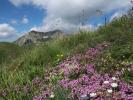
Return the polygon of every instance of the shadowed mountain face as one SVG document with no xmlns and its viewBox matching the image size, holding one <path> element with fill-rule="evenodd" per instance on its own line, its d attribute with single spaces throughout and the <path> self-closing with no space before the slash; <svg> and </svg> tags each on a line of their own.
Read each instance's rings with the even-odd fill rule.
<svg viewBox="0 0 133 100">
<path fill-rule="evenodd" d="M 21 46 L 25 45 L 29 45 L 38 43 L 45 42 L 54 38 L 56 38 L 63 35 L 63 32 L 59 30 L 53 30 L 55 31 L 44 32 L 32 31 L 21 37 L 17 40 L 16 39 L 15 43 Z"/>
</svg>

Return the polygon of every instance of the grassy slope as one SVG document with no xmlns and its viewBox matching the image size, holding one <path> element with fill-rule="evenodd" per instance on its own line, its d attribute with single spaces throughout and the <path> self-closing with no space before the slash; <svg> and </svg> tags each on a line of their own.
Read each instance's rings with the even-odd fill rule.
<svg viewBox="0 0 133 100">
<path fill-rule="evenodd" d="M 6 61 L 10 61 L 10 60 L 15 58 L 22 53 L 22 48 L 12 43 L 2 42 L 0 44 L 0 63 L 2 63 Z"/>
<path fill-rule="evenodd" d="M 120 60 L 129 59 L 133 59 L 133 45 L 132 47 L 133 43 L 133 19 L 131 18 L 129 19 L 120 19 L 119 21 L 115 21 L 113 22 L 105 28 L 99 29 L 98 33 L 101 34 L 105 35 L 104 36 L 105 41 L 110 42 L 112 47 L 111 48 L 111 52 L 113 57 L 118 59 Z"/>
<path fill-rule="evenodd" d="M 19 57 L 15 60 L 14 60 L 9 64 L 2 64 L 0 77 L 0 87 L 0 92 L 4 90 L 3 89 L 11 87 L 16 85 L 23 85 L 27 83 L 32 84 L 32 79 L 36 76 L 44 77 L 44 70 L 55 66 L 62 60 L 67 57 L 76 54 L 74 53 L 82 52 L 89 47 L 92 47 L 99 43 L 103 43 L 101 42 L 106 41 L 111 44 L 110 48 L 108 48 L 107 52 L 110 52 L 113 59 L 118 60 L 133 62 L 133 20 L 131 19 L 124 19 L 126 20 L 122 20 L 116 21 L 112 23 L 105 28 L 106 27 L 101 27 L 97 32 L 91 33 L 81 32 L 80 34 L 72 35 L 68 37 L 64 37 L 64 38 L 52 41 L 36 47 L 35 48 L 24 53 L 23 56 Z M 7 98 L 14 99 L 19 98 L 19 100 L 23 98 L 29 99 L 33 96 L 31 96 L 36 90 L 32 89 L 32 94 L 28 96 L 27 98 L 23 94 L 17 95 L 10 93 Z M 59 55 L 64 55 L 61 57 L 57 56 Z"/>
</svg>

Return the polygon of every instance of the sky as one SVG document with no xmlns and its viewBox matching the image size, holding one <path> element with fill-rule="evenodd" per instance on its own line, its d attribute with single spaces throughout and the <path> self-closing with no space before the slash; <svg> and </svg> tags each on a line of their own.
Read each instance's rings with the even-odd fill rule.
<svg viewBox="0 0 133 100">
<path fill-rule="evenodd" d="M 107 17 L 107 21 L 108 23 L 112 21 L 115 17 L 121 17 L 132 5 L 130 1 L 131 0 L 0 0 L 0 41 L 14 41 L 14 40 L 32 30 L 45 32 L 54 30 L 58 29 L 64 31 L 62 32 L 71 34 L 75 32 L 76 32 L 81 28 L 83 28 L 87 30 L 92 31 L 98 28 L 98 26 L 103 25 L 105 16 Z M 101 13 L 97 12 L 99 11 L 103 11 Z M 84 23 L 83 26 L 80 24 Z"/>
</svg>

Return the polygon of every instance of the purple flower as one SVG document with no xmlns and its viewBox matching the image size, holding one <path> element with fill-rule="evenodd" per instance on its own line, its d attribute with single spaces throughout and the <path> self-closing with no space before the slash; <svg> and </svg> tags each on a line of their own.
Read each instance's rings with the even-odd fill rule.
<svg viewBox="0 0 133 100">
<path fill-rule="evenodd" d="M 89 64 L 86 69 L 87 71 L 87 73 L 94 73 L 95 72 L 94 67 L 94 65 L 90 64 Z"/>
<path fill-rule="evenodd" d="M 27 83 L 23 88 L 24 93 L 27 94 L 30 92 L 30 87 Z"/>
<path fill-rule="evenodd" d="M 43 80 L 39 77 L 35 77 L 32 81 L 33 85 L 38 86 L 42 85 Z"/>
<path fill-rule="evenodd" d="M 131 65 L 128 69 L 129 71 L 133 71 L 133 65 Z"/>
</svg>

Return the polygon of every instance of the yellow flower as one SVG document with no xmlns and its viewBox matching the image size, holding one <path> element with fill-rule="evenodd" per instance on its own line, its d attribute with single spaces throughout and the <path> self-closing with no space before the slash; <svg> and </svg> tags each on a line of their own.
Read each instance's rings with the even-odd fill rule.
<svg viewBox="0 0 133 100">
<path fill-rule="evenodd" d="M 59 55 L 62 57 L 63 57 L 63 54 Z"/>
</svg>

